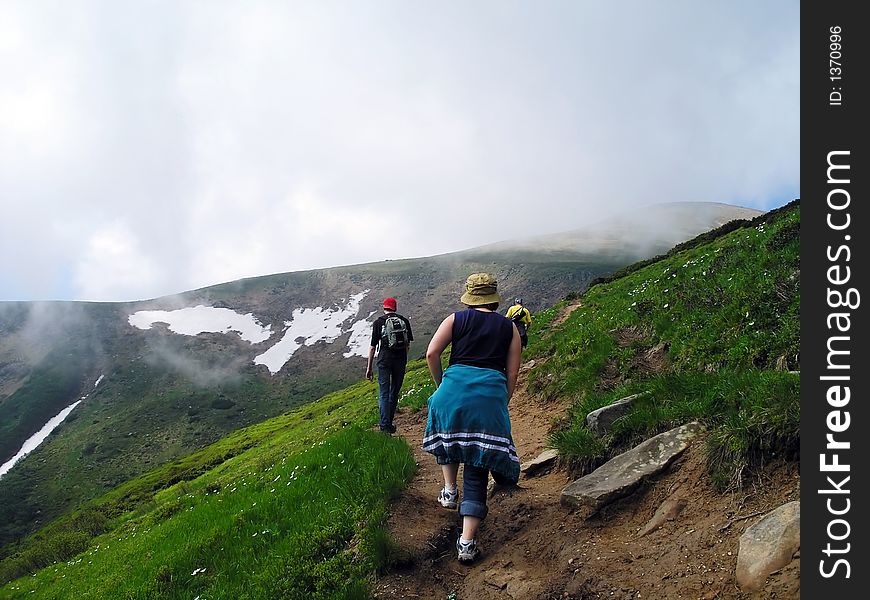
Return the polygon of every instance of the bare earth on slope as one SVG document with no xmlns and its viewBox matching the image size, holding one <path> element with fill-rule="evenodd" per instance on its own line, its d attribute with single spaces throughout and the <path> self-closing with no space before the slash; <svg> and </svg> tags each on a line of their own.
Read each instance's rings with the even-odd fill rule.
<svg viewBox="0 0 870 600">
<path fill-rule="evenodd" d="M 770 577 L 763 592 L 745 595 L 737 588 L 734 575 L 740 534 L 760 517 L 740 519 L 745 516 L 774 509 L 782 503 L 799 498 L 799 477 L 797 464 L 769 465 L 757 482 L 740 493 L 722 495 L 713 490 L 704 467 L 703 441 L 694 443 L 668 471 L 633 494 L 588 519 L 559 505 L 561 489 L 570 481 L 563 471 L 552 471 L 539 477 L 521 478 L 518 490 L 496 492 L 489 502 L 490 511 L 478 534 L 482 557 L 470 567 L 456 561 L 454 543 L 461 527 L 458 512 L 442 509 L 435 499 L 443 483 L 435 458 L 420 449 L 426 417 L 426 410 L 397 415 L 396 426 L 414 450 L 420 469 L 406 490 L 392 505 L 388 528 L 395 541 L 408 552 L 408 559 L 397 564 L 374 584 L 376 597 L 472 600 L 513 599 L 668 598 L 721 599 L 799 598 L 799 560 Z M 522 372 L 520 384 L 510 406 L 513 435 L 522 463 L 537 457 L 544 448 L 552 420 L 562 417 L 566 407 L 527 396 Z M 667 497 L 686 501 L 686 507 L 676 519 L 643 537 L 637 535 Z"/>
</svg>

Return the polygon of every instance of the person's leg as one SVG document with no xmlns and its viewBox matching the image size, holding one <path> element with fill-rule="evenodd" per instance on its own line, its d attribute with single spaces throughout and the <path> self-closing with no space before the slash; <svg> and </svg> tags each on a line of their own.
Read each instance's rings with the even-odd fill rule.
<svg viewBox="0 0 870 600">
<path fill-rule="evenodd" d="M 442 468 L 442 472 L 445 484 L 439 494 L 437 499 L 442 507 L 452 510 L 456 509 L 459 497 L 456 482 L 459 463 L 440 463 Z"/>
<path fill-rule="evenodd" d="M 479 556 L 479 549 L 476 538 L 479 527 L 488 512 L 486 501 L 488 470 L 465 464 L 463 478 L 463 500 L 460 506 L 460 514 L 463 518 L 463 527 L 462 532 L 456 542 L 457 557 L 460 562 L 467 563 L 473 562 Z"/>
<path fill-rule="evenodd" d="M 389 411 L 388 420 L 391 430 L 394 430 L 393 421 L 403 381 L 405 375 L 406 363 L 402 361 L 394 361 L 391 366 L 391 374 L 390 397 Z"/>
<path fill-rule="evenodd" d="M 470 541 L 475 540 L 479 526 L 482 520 L 477 517 L 467 515 L 463 517 L 463 527 L 461 536 L 463 540 Z"/>
<path fill-rule="evenodd" d="M 452 464 L 442 464 L 441 467 L 445 484 L 445 488 L 455 490 L 457 487 L 457 478 L 459 465 L 457 462 Z"/>
<path fill-rule="evenodd" d="M 462 539 L 470 541 L 475 538 L 481 521 L 486 517 L 488 511 L 487 502 L 487 488 L 489 471 L 485 469 L 465 464 L 463 475 L 463 498 L 460 508 L 460 514 L 463 518 L 463 526 Z"/>
<path fill-rule="evenodd" d="M 390 402 L 390 392 L 392 371 L 388 364 L 379 361 L 377 364 L 377 372 L 379 391 L 379 427 L 381 431 L 390 431 L 390 424 L 391 420 L 389 404 Z"/>
</svg>

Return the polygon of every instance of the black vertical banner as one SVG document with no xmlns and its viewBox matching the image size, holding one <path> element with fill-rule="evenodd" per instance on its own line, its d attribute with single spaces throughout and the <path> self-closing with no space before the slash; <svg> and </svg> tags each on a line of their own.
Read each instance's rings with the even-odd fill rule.
<svg viewBox="0 0 870 600">
<path fill-rule="evenodd" d="M 870 225 L 867 208 L 870 161 L 867 150 L 870 103 L 866 90 L 870 67 L 867 57 L 870 21 L 857 15 L 860 3 L 814 1 L 801 5 L 801 595 L 806 598 L 865 598 L 870 592 L 870 532 L 867 527 L 867 513 L 870 508 L 870 416 L 868 390 L 870 367 L 865 349 L 870 342 L 866 326 L 870 297 L 866 284 L 870 264 L 865 247 Z"/>
</svg>

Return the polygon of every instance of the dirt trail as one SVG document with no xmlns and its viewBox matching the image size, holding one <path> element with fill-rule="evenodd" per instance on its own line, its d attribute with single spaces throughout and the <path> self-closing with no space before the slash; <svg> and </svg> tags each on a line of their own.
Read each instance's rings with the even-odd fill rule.
<svg viewBox="0 0 870 600">
<path fill-rule="evenodd" d="M 452 591 L 459 598 L 542 598 L 553 570 L 559 562 L 557 548 L 549 548 L 537 531 L 539 522 L 562 520 L 563 516 L 558 504 L 561 490 L 567 481 L 563 473 L 555 472 L 533 479 L 521 479 L 519 487 L 510 492 L 498 490 L 489 501 L 490 513 L 478 535 L 483 557 L 471 568 L 460 565 L 455 559 L 454 545 L 460 526 L 458 511 L 442 509 L 435 499 L 443 484 L 440 468 L 433 457 L 420 448 L 427 418 L 425 408 L 417 413 L 404 412 L 396 416 L 397 433 L 405 437 L 414 450 L 419 469 L 414 479 L 391 508 L 389 527 L 392 537 L 413 557 L 413 562 L 400 566 L 377 583 L 376 590 L 378 598 L 447 598 Z M 536 457 L 544 450 L 551 420 L 563 413 L 565 406 L 553 404 L 540 406 L 526 396 L 524 382 L 526 370 L 522 369 L 517 391 L 510 404 L 513 438 L 522 461 Z"/>
<path fill-rule="evenodd" d="M 392 504 L 389 531 L 408 556 L 375 583 L 376 598 L 416 598 L 446 600 L 491 600 L 684 598 L 710 600 L 724 599 L 799 598 L 799 560 L 770 577 L 763 593 L 745 594 L 739 591 L 734 576 L 740 534 L 759 518 L 739 519 L 757 512 L 762 513 L 799 497 L 799 468 L 797 464 L 771 464 L 754 484 L 740 493 L 720 495 L 713 490 L 705 470 L 702 441 L 693 445 L 662 475 L 629 497 L 588 519 L 559 505 L 560 491 L 569 481 L 565 472 L 557 469 L 535 478 L 521 477 L 518 490 L 496 492 L 489 501 L 490 511 L 478 534 L 482 557 L 469 567 L 456 561 L 454 545 L 460 526 L 459 512 L 442 509 L 435 499 L 443 483 L 435 458 L 420 449 L 426 418 L 426 408 L 416 413 L 404 411 L 395 418 L 398 431 L 414 449 L 419 471 L 401 496 Z M 522 463 L 534 458 L 544 450 L 551 423 L 565 414 L 566 405 L 541 400 L 526 393 L 525 376 L 529 365 L 524 365 L 516 393 L 510 404 L 513 437 Z M 637 535 L 668 496 L 686 501 L 686 507 L 676 519 L 643 537 Z"/>
<path fill-rule="evenodd" d="M 558 316 L 552 321 L 551 327 L 559 325 L 565 322 L 572 313 L 583 305 L 582 300 L 579 299 L 567 305 L 563 308 Z"/>
</svg>

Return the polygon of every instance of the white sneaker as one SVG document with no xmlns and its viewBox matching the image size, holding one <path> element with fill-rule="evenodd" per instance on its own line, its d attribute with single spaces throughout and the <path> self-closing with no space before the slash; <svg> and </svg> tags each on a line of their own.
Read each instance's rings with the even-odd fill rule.
<svg viewBox="0 0 870 600">
<path fill-rule="evenodd" d="M 438 501 L 442 507 L 449 509 L 456 509 L 458 502 L 458 488 L 452 491 L 448 490 L 445 486 L 439 494 Z"/>
<path fill-rule="evenodd" d="M 478 556 L 480 552 L 476 544 L 476 540 L 472 540 L 469 542 L 462 541 L 461 536 L 457 539 L 456 546 L 458 554 L 458 559 L 460 562 L 467 563 L 473 562 Z"/>
</svg>

